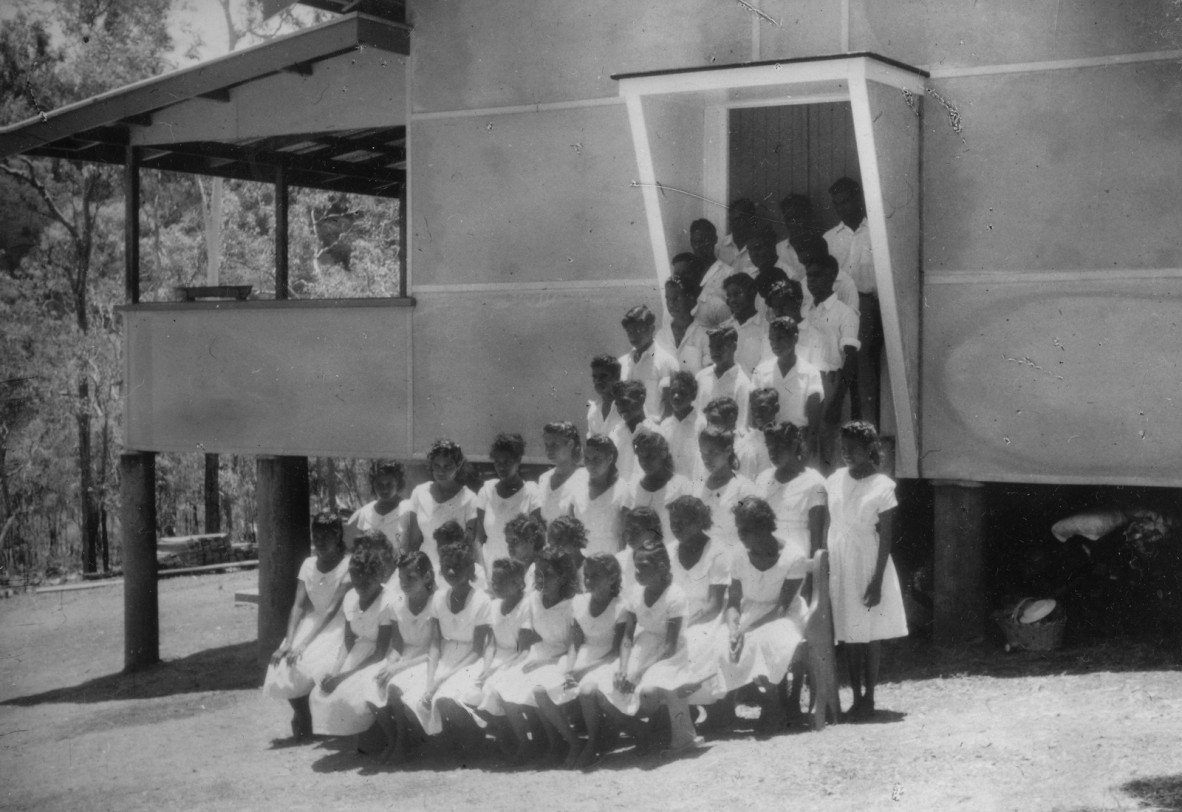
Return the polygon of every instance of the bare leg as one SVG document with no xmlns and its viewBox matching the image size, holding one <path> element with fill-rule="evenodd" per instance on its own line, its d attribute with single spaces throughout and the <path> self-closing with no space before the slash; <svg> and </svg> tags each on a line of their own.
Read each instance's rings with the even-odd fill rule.
<svg viewBox="0 0 1182 812">
<path fill-rule="evenodd" d="M 793 665 L 790 675 L 791 686 L 788 692 L 786 704 L 786 718 L 789 724 L 794 725 L 799 724 L 802 719 L 800 704 L 803 684 L 805 680 L 805 670 L 803 662 L 798 662 Z"/>
<path fill-rule="evenodd" d="M 567 747 L 567 754 L 562 766 L 569 768 L 573 766 L 580 753 L 579 740 L 570 726 L 564 711 L 553 702 L 546 691 L 540 688 L 535 690 L 535 694 L 542 722 L 555 753 L 559 752 L 559 746 L 564 742 Z"/>
<path fill-rule="evenodd" d="M 624 730 L 636 740 L 638 749 L 642 751 L 648 750 L 651 743 L 651 734 L 648 727 L 642 720 L 624 713 L 617 708 L 600 693 L 596 693 L 596 699 L 605 717 L 615 724 L 617 728 Z"/>
<path fill-rule="evenodd" d="M 587 742 L 582 751 L 575 761 L 574 766 L 581 768 L 587 768 L 594 765 L 598 761 L 600 754 L 600 737 L 604 719 L 597 700 L 597 693 L 581 693 L 578 700 L 583 715 L 587 730 Z"/>
<path fill-rule="evenodd" d="M 504 702 L 506 713 L 505 718 L 512 732 L 515 741 L 511 759 L 515 763 L 520 764 L 526 761 L 529 750 L 529 725 L 522 706 L 517 704 Z"/>
<path fill-rule="evenodd" d="M 394 716 L 389 706 L 378 707 L 370 703 L 369 707 L 385 736 L 386 745 L 379 755 L 379 761 L 385 762 L 392 759 L 398 743 L 398 731 Z"/>
<path fill-rule="evenodd" d="M 299 741 L 311 738 L 313 731 L 312 720 L 309 702 L 309 696 L 290 698 L 289 703 L 293 710 L 293 715 L 291 725 L 293 739 Z"/>
<path fill-rule="evenodd" d="M 781 732 L 786 726 L 787 722 L 782 693 L 782 683 L 772 684 L 766 677 L 762 677 L 757 680 L 757 685 L 762 689 L 763 707 L 758 726 L 758 732 L 765 735 L 771 735 Z"/>
<path fill-rule="evenodd" d="M 853 704 L 848 712 L 852 715 L 859 712 L 863 701 L 863 683 L 865 652 L 865 644 L 845 643 L 844 647 L 846 652 L 849 676 L 853 697 Z"/>
<path fill-rule="evenodd" d="M 677 691 L 660 690 L 662 701 L 669 713 L 671 733 L 669 751 L 673 754 L 694 746 L 697 741 L 696 731 L 694 727 L 692 710 L 685 698 L 681 697 Z"/>
<path fill-rule="evenodd" d="M 875 687 L 878 680 L 881 658 L 881 642 L 876 640 L 865 645 L 865 690 L 863 706 L 863 711 L 867 717 L 873 715 L 875 708 Z"/>
</svg>

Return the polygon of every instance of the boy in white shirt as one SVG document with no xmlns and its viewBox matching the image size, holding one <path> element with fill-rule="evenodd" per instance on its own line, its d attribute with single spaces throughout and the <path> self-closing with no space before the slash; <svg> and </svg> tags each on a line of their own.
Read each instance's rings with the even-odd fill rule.
<svg viewBox="0 0 1182 812">
<path fill-rule="evenodd" d="M 718 240 L 717 230 L 713 223 L 705 219 L 697 219 L 691 224 L 690 231 L 691 249 L 705 271 L 699 280 L 700 290 L 695 311 L 695 319 L 706 329 L 716 327 L 730 317 L 730 310 L 726 305 L 723 281 L 734 272 L 731 267 L 716 257 L 715 253 Z"/>
<path fill-rule="evenodd" d="M 607 435 L 614 442 L 618 454 L 616 464 L 619 477 L 622 482 L 629 482 L 639 471 L 632 442 L 636 434 L 643 429 L 659 432 L 659 426 L 656 420 L 646 415 L 645 405 L 646 397 L 646 388 L 642 382 L 633 380 L 624 380 L 613 385 L 612 394 L 621 418 L 620 422 Z"/>
<path fill-rule="evenodd" d="M 620 380 L 621 365 L 618 359 L 602 353 L 591 360 L 591 374 L 593 388 L 597 396 L 588 401 L 587 420 L 587 437 L 596 434 L 607 434 L 620 422 L 620 417 L 611 394 L 613 385 Z"/>
<path fill-rule="evenodd" d="M 746 274 L 737 272 L 726 279 L 724 283 L 728 306 L 732 313 L 732 318 L 723 323 L 723 326 L 730 326 L 735 329 L 737 337 L 736 361 L 746 374 L 750 376 L 758 365 L 772 356 L 767 331 L 769 322 L 756 310 L 756 284 L 754 279 Z"/>
<path fill-rule="evenodd" d="M 656 315 L 644 304 L 628 309 L 621 322 L 633 350 L 619 357 L 621 369 L 619 378 L 623 381 L 638 381 L 644 384 L 646 392 L 646 413 L 651 417 L 659 417 L 662 411 L 662 392 L 663 382 L 679 369 L 678 361 L 664 349 L 654 342 Z"/>
<path fill-rule="evenodd" d="M 708 331 L 708 349 L 712 364 L 695 375 L 698 389 L 695 405 L 700 412 L 711 401 L 719 397 L 732 397 L 740 406 L 739 423 L 746 424 L 748 399 L 751 389 L 751 383 L 747 375 L 736 363 L 737 333 L 733 326 L 725 325 Z"/>
<path fill-rule="evenodd" d="M 659 427 L 667 442 L 674 462 L 674 472 L 694 480 L 700 467 L 700 452 L 698 439 L 701 429 L 705 427 L 705 420 L 695 403 L 698 393 L 697 377 L 683 370 L 673 375 L 670 381 L 668 391 L 672 414 L 662 420 Z"/>
<path fill-rule="evenodd" d="M 815 367 L 797 356 L 796 350 L 799 332 L 798 324 L 790 317 L 776 317 L 769 326 L 769 340 L 775 357 L 761 364 L 757 370 L 752 382 L 756 388 L 768 387 L 776 390 L 779 396 L 779 420 L 791 422 L 802 428 L 807 428 L 811 441 L 810 448 L 815 449 L 820 421 L 820 413 L 824 392 L 820 374 Z"/>
<path fill-rule="evenodd" d="M 820 373 L 824 390 L 824 399 L 821 411 L 821 424 L 818 430 L 820 471 L 827 475 L 840 463 L 837 446 L 846 398 L 858 373 L 859 317 L 836 296 L 832 287 L 838 271 L 836 259 L 827 255 L 819 258 L 811 258 L 807 268 L 807 282 L 814 304 L 806 311 L 806 329 L 802 334 L 798 351 L 801 357 L 814 365 Z"/>
</svg>

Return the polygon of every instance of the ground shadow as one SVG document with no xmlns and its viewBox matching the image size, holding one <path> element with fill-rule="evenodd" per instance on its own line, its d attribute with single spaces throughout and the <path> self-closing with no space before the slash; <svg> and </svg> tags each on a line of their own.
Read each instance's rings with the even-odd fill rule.
<svg viewBox="0 0 1182 812">
<path fill-rule="evenodd" d="M 49 703 L 93 703 L 124 700 L 140 700 L 196 693 L 255 689 L 261 684 L 262 674 L 256 658 L 258 645 L 252 641 L 201 651 L 189 656 L 160 663 L 139 671 L 101 676 L 76 685 L 4 700 L 0 705 L 26 707 Z"/>
<path fill-rule="evenodd" d="M 1182 775 L 1171 775 L 1138 779 L 1121 785 L 1120 789 L 1157 809 L 1172 812 L 1176 810 L 1182 810 Z"/>
</svg>

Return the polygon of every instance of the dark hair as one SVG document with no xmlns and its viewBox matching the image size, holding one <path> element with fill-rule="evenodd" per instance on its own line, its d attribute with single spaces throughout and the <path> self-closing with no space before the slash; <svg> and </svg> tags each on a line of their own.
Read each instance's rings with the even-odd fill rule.
<svg viewBox="0 0 1182 812">
<path fill-rule="evenodd" d="M 835 275 L 839 272 L 839 262 L 830 254 L 827 253 L 822 255 L 814 255 L 810 256 L 806 264 L 807 268 L 815 266 L 819 267 L 827 274 L 831 273 Z"/>
<path fill-rule="evenodd" d="M 434 592 L 436 587 L 435 570 L 431 560 L 422 550 L 403 554 L 399 559 L 397 565 L 397 570 L 404 570 L 411 575 L 424 578 L 429 592 Z"/>
<path fill-rule="evenodd" d="M 664 533 L 659 514 L 650 507 L 637 507 L 630 509 L 624 509 L 623 514 L 623 520 L 625 528 L 630 526 L 640 531 L 655 535 L 657 539 L 663 539 Z"/>
<path fill-rule="evenodd" d="M 405 469 L 402 463 L 394 460 L 375 460 L 371 465 L 369 475 L 371 482 L 381 476 L 393 476 L 399 484 L 400 489 L 405 483 Z"/>
<path fill-rule="evenodd" d="M 816 261 L 819 257 L 829 256 L 829 246 L 821 234 L 809 233 L 810 234 L 799 235 L 790 241 L 790 245 L 795 251 L 801 263 L 807 265 Z"/>
<path fill-rule="evenodd" d="M 610 595 L 614 598 L 620 594 L 622 587 L 622 571 L 619 561 L 614 555 L 607 553 L 599 553 L 584 558 L 584 581 L 595 575 L 602 574 L 611 579 Z"/>
<path fill-rule="evenodd" d="M 611 393 L 613 398 L 618 400 L 621 396 L 626 397 L 630 400 L 634 399 L 643 402 L 647 397 L 647 391 L 644 382 L 636 380 L 625 380 L 613 383 Z"/>
<path fill-rule="evenodd" d="M 738 334 L 736 328 L 732 325 L 722 325 L 717 327 L 708 329 L 707 331 L 708 340 L 717 340 L 737 343 L 738 339 Z"/>
<path fill-rule="evenodd" d="M 563 600 L 572 598 L 578 591 L 578 562 L 575 557 L 566 553 L 553 548 L 546 548 L 541 553 L 535 565 L 537 573 L 543 567 L 549 567 L 559 576 L 561 585 L 560 595 Z"/>
<path fill-rule="evenodd" d="M 873 424 L 867 421 L 850 421 L 841 427 L 841 437 L 854 440 L 865 446 L 872 462 L 876 466 L 880 465 L 882 452 L 879 436 Z"/>
<path fill-rule="evenodd" d="M 547 542 L 550 547 L 566 546 L 575 547 L 582 549 L 586 547 L 587 541 L 586 528 L 580 520 L 570 515 L 560 515 L 553 520 L 547 529 Z"/>
<path fill-rule="evenodd" d="M 862 196 L 862 187 L 856 180 L 843 176 L 836 180 L 828 189 L 830 195 L 835 195 L 843 193 L 859 196 Z"/>
<path fill-rule="evenodd" d="M 440 548 L 446 544 L 466 541 L 464 528 L 455 520 L 448 520 L 434 530 L 433 537 L 436 543 Z"/>
<path fill-rule="evenodd" d="M 769 305 L 773 306 L 785 299 L 791 299 L 797 301 L 803 301 L 803 289 L 800 283 L 793 279 L 790 278 L 778 280 L 771 285 L 765 298 Z"/>
<path fill-rule="evenodd" d="M 798 194 L 789 194 L 780 200 L 779 206 L 782 212 L 795 211 L 805 215 L 805 219 L 811 214 L 812 208 L 811 200 L 806 196 Z"/>
<path fill-rule="evenodd" d="M 349 567 L 349 572 L 352 579 L 365 578 L 381 578 L 383 571 L 383 560 L 379 550 L 369 546 L 355 546 L 353 553 L 350 558 Z"/>
<path fill-rule="evenodd" d="M 795 424 L 788 421 L 783 421 L 769 425 L 763 429 L 766 444 L 770 447 L 774 443 L 783 444 L 791 446 L 798 445 L 804 440 L 803 430 Z"/>
<path fill-rule="evenodd" d="M 532 544 L 535 552 L 541 550 L 544 545 L 546 537 L 546 527 L 545 522 L 532 514 L 520 513 L 508 521 L 505 526 L 504 531 L 507 541 L 515 540 Z"/>
<path fill-rule="evenodd" d="M 699 388 L 696 377 L 694 374 L 686 370 L 679 370 L 670 376 L 669 381 L 669 386 L 670 390 L 675 384 L 680 384 L 689 388 L 691 399 L 696 397 Z"/>
<path fill-rule="evenodd" d="M 706 231 L 717 239 L 717 228 L 712 221 L 704 218 L 700 218 L 694 220 L 691 224 L 689 230 L 691 234 L 695 231 Z"/>
<path fill-rule="evenodd" d="M 702 410 L 703 415 L 708 416 L 713 413 L 719 418 L 729 423 L 733 424 L 737 421 L 739 413 L 739 408 L 737 402 L 731 397 L 723 396 L 709 401 Z"/>
<path fill-rule="evenodd" d="M 771 407 L 773 404 L 778 410 L 779 402 L 779 395 L 776 389 L 768 387 L 762 387 L 751 392 L 749 402 L 751 412 L 760 407 Z"/>
<path fill-rule="evenodd" d="M 580 432 L 573 422 L 565 421 L 549 422 L 543 426 L 543 435 L 552 434 L 569 440 L 573 443 L 572 454 L 573 458 L 576 462 L 582 459 L 582 442 Z M 616 362 L 617 368 L 620 363 Z"/>
<path fill-rule="evenodd" d="M 363 533 L 354 539 L 353 548 L 354 557 L 359 550 L 368 549 L 390 556 L 394 554 L 393 542 L 380 530 L 373 529 Z"/>
<path fill-rule="evenodd" d="M 699 434 L 699 444 L 707 443 L 726 448 L 730 453 L 730 466 L 732 470 L 737 469 L 737 458 L 734 451 L 735 432 L 731 429 L 718 427 L 708 424 Z"/>
<path fill-rule="evenodd" d="M 618 379 L 621 373 L 621 366 L 620 362 L 617 358 L 607 354 L 601 354 L 592 358 L 590 365 L 593 370 L 597 368 L 606 370 Z"/>
<path fill-rule="evenodd" d="M 631 324 L 642 324 L 648 326 L 654 326 L 656 319 L 655 315 L 647 305 L 643 304 L 630 308 L 625 314 L 620 323 L 625 327 Z"/>
<path fill-rule="evenodd" d="M 475 556 L 472 546 L 464 540 L 451 540 L 439 545 L 438 551 L 441 572 L 446 569 L 453 569 L 460 571 L 470 567 L 470 577 L 474 578 L 475 574 L 474 566 L 475 562 Z M 453 524 L 453 521 L 446 524 Z M 437 530 L 436 537 L 439 535 Z"/>
<path fill-rule="evenodd" d="M 774 511 L 767 501 L 759 497 L 750 496 L 740 499 L 733 509 L 736 527 L 740 530 L 745 530 L 755 532 L 774 533 L 776 529 L 776 519 Z"/>
<path fill-rule="evenodd" d="M 492 564 L 489 584 L 493 591 L 497 591 L 497 585 L 502 584 L 507 580 L 511 579 L 520 583 L 524 586 L 526 567 L 523 563 L 509 558 L 498 558 Z"/>
<path fill-rule="evenodd" d="M 430 467 L 436 458 L 443 457 L 450 459 L 458 465 L 462 465 L 464 461 L 464 456 L 461 447 L 455 442 L 449 439 L 436 439 L 427 454 L 427 462 Z"/>
<path fill-rule="evenodd" d="M 668 549 L 662 540 L 650 538 L 644 542 L 634 551 L 633 556 L 634 561 L 642 557 L 648 558 L 659 565 L 663 572 L 663 580 L 667 586 L 672 580 L 672 566 Z"/>
<path fill-rule="evenodd" d="M 510 454 L 516 461 L 520 462 L 524 455 L 526 444 L 521 434 L 515 433 L 498 433 L 494 439 L 490 448 L 490 456 L 495 453 L 500 452 L 504 452 Z"/>
<path fill-rule="evenodd" d="M 753 226 L 752 232 L 748 238 L 748 245 L 754 240 L 759 239 L 767 242 L 774 247 L 777 242 L 777 238 L 775 230 L 770 223 L 760 221 Z"/>
<path fill-rule="evenodd" d="M 707 504 L 698 497 L 686 494 L 678 497 L 668 503 L 666 507 L 671 518 L 675 514 L 685 513 L 691 516 L 694 522 L 704 529 L 708 529 L 713 525 L 711 509 Z"/>
<path fill-rule="evenodd" d="M 603 434 L 592 434 L 586 439 L 585 448 L 588 450 L 594 450 L 610 454 L 612 458 L 612 463 L 611 470 L 618 474 L 618 467 L 617 467 L 619 452 L 611 438 Z"/>
<path fill-rule="evenodd" d="M 728 208 L 728 214 L 735 214 L 755 217 L 757 213 L 757 209 L 754 202 L 748 198 L 737 198 L 731 202 Z"/>
<path fill-rule="evenodd" d="M 799 327 L 797 321 L 789 316 L 780 316 L 771 320 L 769 327 L 769 334 L 774 332 L 787 337 L 799 337 Z"/>
<path fill-rule="evenodd" d="M 311 518 L 311 533 L 332 533 L 336 535 L 339 543 L 343 544 L 343 529 L 344 523 L 341 517 L 335 513 L 330 511 L 321 511 Z"/>
<path fill-rule="evenodd" d="M 667 439 L 664 435 L 657 431 L 649 428 L 642 428 L 633 436 L 632 447 L 638 454 L 642 451 L 657 450 L 663 452 L 663 463 L 665 468 L 672 473 L 674 469 L 674 462 Z"/>
<path fill-rule="evenodd" d="M 664 286 L 667 292 L 672 289 L 678 290 L 684 294 L 689 298 L 696 301 L 701 293 L 701 287 L 696 280 L 683 275 L 673 274 L 665 281 Z"/>
<path fill-rule="evenodd" d="M 740 271 L 727 276 L 723 282 L 723 288 L 735 286 L 740 288 L 745 293 L 756 293 L 756 282 L 752 277 L 745 273 Z"/>
</svg>

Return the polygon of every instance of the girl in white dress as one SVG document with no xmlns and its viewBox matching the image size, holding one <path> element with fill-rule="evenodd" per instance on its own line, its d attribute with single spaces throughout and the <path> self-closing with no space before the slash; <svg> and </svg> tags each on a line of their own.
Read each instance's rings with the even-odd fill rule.
<svg viewBox="0 0 1182 812">
<path fill-rule="evenodd" d="M 620 597 L 621 584 L 619 564 L 615 557 L 607 554 L 595 554 L 585 561 L 586 592 L 574 597 L 570 644 L 563 663 L 564 673 L 563 691 L 557 697 L 539 686 L 534 693 L 545 729 L 549 738 L 552 752 L 559 753 L 563 742 L 568 748 L 563 767 L 572 768 L 582 749 L 568 718 L 568 710 L 578 711 L 578 706 L 568 707 L 578 699 L 580 682 L 597 667 L 614 661 L 618 656 L 624 630 Z"/>
<path fill-rule="evenodd" d="M 731 553 L 707 534 L 712 524 L 711 510 L 697 497 L 683 495 L 669 504 L 670 521 L 677 543 L 671 550 L 671 564 L 674 583 L 685 593 L 687 604 L 685 631 L 690 662 L 690 673 L 699 685 L 707 684 L 717 671 L 714 644 L 721 619 L 727 589 L 731 580 Z M 690 697 L 691 703 L 701 704 L 706 697 Z"/>
<path fill-rule="evenodd" d="M 341 609 L 346 621 L 344 641 L 335 664 L 310 697 L 312 712 L 321 731 L 329 735 L 351 735 L 363 733 L 374 724 L 374 711 L 368 700 L 372 696 L 374 669 L 383 663 L 394 639 L 394 603 L 382 583 L 382 560 L 378 547 L 371 545 L 358 545 L 350 560 L 349 573 L 353 588 L 345 595 Z"/>
<path fill-rule="evenodd" d="M 587 490 L 587 470 L 580 466 L 582 451 L 579 431 L 573 423 L 563 421 L 546 424 L 543 429 L 543 441 L 547 459 L 555 466 L 540 475 L 538 482 L 538 493 L 541 503 L 541 517 L 548 523 L 560 515 L 570 513 L 570 504 L 575 494 Z"/>
<path fill-rule="evenodd" d="M 698 497 L 710 508 L 714 526 L 712 537 L 728 549 L 735 550 L 740 548 L 737 530 L 734 521 L 733 507 L 744 497 L 757 495 L 755 484 L 735 472 L 736 461 L 734 453 L 734 432 L 715 426 L 709 426 L 699 434 L 699 447 L 706 475 L 704 479 L 695 483 L 693 495 Z"/>
<path fill-rule="evenodd" d="M 749 397 L 749 417 L 750 425 L 736 428 L 735 452 L 738 463 L 737 472 L 753 482 L 764 472 L 773 468 L 762 429 L 776 420 L 779 412 L 779 393 L 774 389 L 766 387 L 753 390 Z"/>
<path fill-rule="evenodd" d="M 649 539 L 635 554 L 637 585 L 626 595 L 623 610 L 625 629 L 617 663 L 602 666 L 589 674 L 580 687 L 580 701 L 587 727 L 587 744 L 576 762 L 576 766 L 589 767 L 596 763 L 601 755 L 600 732 L 607 717 L 634 734 L 643 749 L 650 739 L 648 728 L 638 717 L 652 715 L 662 704 L 668 708 L 672 734 L 668 755 L 679 754 L 697 745 L 690 708 L 680 691 L 692 682 L 683 624 L 688 610 L 684 594 L 673 582 L 668 551 L 662 539 Z"/>
<path fill-rule="evenodd" d="M 470 547 L 464 541 L 462 528 L 450 521 L 437 531 L 437 539 L 440 543 L 441 574 L 448 587 L 435 593 L 433 611 L 439 627 L 441 642 L 437 662 L 428 661 L 426 686 L 421 699 L 411 708 L 427 735 L 438 735 L 446 726 L 453 732 L 473 732 L 475 715 L 463 702 L 475 691 L 478 673 L 470 669 L 482 657 L 491 629 L 491 600 L 485 591 L 472 588 L 476 570 Z M 407 703 L 407 694 L 403 693 L 403 702 Z"/>
<path fill-rule="evenodd" d="M 842 456 L 846 466 L 832 474 L 826 482 L 831 520 L 828 537 L 831 566 L 830 580 L 836 641 L 845 643 L 854 702 L 848 714 L 854 721 L 870 718 L 875 713 L 875 691 L 880 663 L 880 640 L 906 636 L 908 632 L 898 577 L 891 558 L 892 526 L 896 505 L 895 482 L 876 471 L 882 457 L 877 434 L 872 424 L 857 420 L 841 427 Z"/>
<path fill-rule="evenodd" d="M 508 548 L 508 558 L 522 564 L 526 584 L 531 588 L 534 582 L 534 563 L 547 542 L 547 530 L 546 523 L 535 515 L 519 514 L 506 524 L 506 536 Z M 570 516 L 564 516 L 563 520 L 570 520 Z"/>
<path fill-rule="evenodd" d="M 633 509 L 625 509 L 622 518 L 622 534 L 625 546 L 615 557 L 621 568 L 622 594 L 627 596 L 636 585 L 635 551 L 651 540 L 664 540 L 662 524 L 656 511 L 645 506 Z"/>
<path fill-rule="evenodd" d="M 620 530 L 620 513 L 627 499 L 627 485 L 620 479 L 616 465 L 618 456 L 616 447 L 610 438 L 604 435 L 592 435 L 587 439 L 584 454 L 584 462 L 588 475 L 587 486 L 574 494 L 569 512 L 585 526 L 587 533 L 587 555 L 601 552 L 614 554 L 621 549 Z"/>
<path fill-rule="evenodd" d="M 575 569 L 576 592 L 582 592 L 584 588 L 583 581 L 583 569 L 587 544 L 587 532 L 580 520 L 572 516 L 559 516 L 547 527 L 545 548 L 556 550 L 570 558 Z M 535 562 L 539 559 L 535 556 Z"/>
<path fill-rule="evenodd" d="M 480 565 L 486 571 L 492 561 L 509 555 L 505 532 L 506 523 L 520 513 L 540 513 L 542 507 L 537 483 L 522 480 L 520 467 L 525 451 L 525 443 L 520 434 L 499 434 L 492 443 L 490 456 L 497 479 L 485 482 L 476 497 L 477 521 L 475 527 L 477 546 L 481 552 Z"/>
<path fill-rule="evenodd" d="M 514 763 L 524 763 L 529 755 L 530 731 L 535 731 L 534 742 L 541 733 L 535 690 L 540 689 L 550 694 L 551 698 L 562 696 L 565 683 L 565 670 L 562 661 L 569 647 L 573 612 L 572 598 L 576 595 L 576 574 L 573 558 L 547 546 L 536 563 L 537 588 L 525 598 L 528 603 L 528 619 L 521 631 L 519 647 L 529 652 L 521 661 L 501 669 L 486 683 L 486 695 L 482 708 L 494 714 L 503 713 L 513 732 L 516 744 L 512 757 Z"/>
<path fill-rule="evenodd" d="M 374 669 L 368 683 L 369 692 L 367 699 L 374 714 L 387 737 L 387 746 L 379 758 L 386 763 L 399 763 L 406 760 L 412 727 L 420 724 L 414 709 L 426 691 L 429 662 L 438 662 L 440 646 L 440 632 L 433 601 L 436 585 L 434 569 L 429 558 L 423 552 L 413 552 L 400 557 L 398 570 L 401 592 L 393 608 L 395 632 L 390 655 Z"/>
<path fill-rule="evenodd" d="M 802 556 L 809 557 L 824 546 L 825 529 L 828 518 L 825 478 L 816 470 L 805 465 L 808 456 L 804 431 L 787 421 L 765 428 L 764 435 L 775 469 L 762 473 L 755 483 L 761 495 L 772 507 L 776 517 L 776 533 Z"/>
<path fill-rule="evenodd" d="M 667 440 L 664 435 L 652 430 L 642 429 L 633 437 L 633 448 L 640 471 L 629 484 L 625 507 L 630 508 L 645 507 L 652 508 L 660 518 L 663 538 L 671 538 L 667 502 L 692 491 L 692 484 L 688 478 L 674 472 L 674 462 Z"/>
<path fill-rule="evenodd" d="M 353 513 L 345 524 L 345 544 L 351 550 L 358 535 L 374 530 L 380 531 L 389 539 L 395 550 L 401 549 L 405 526 L 406 503 L 400 495 L 405 483 L 405 470 L 401 463 L 394 461 L 375 461 L 370 472 L 370 487 L 377 499 L 366 504 Z"/>
<path fill-rule="evenodd" d="M 427 456 L 427 466 L 433 479 L 414 488 L 408 501 L 404 551 L 424 551 L 437 571 L 439 564 L 434 532 L 447 521 L 454 520 L 464 529 L 471 544 L 477 561 L 482 561 L 480 552 L 476 547 L 475 525 L 477 517 L 476 494 L 461 483 L 457 477 L 465 461 L 460 446 L 449 439 L 435 441 Z"/>
<path fill-rule="evenodd" d="M 788 722 L 780 685 L 784 680 L 796 649 L 802 639 L 804 605 L 798 596 L 804 575 L 805 559 L 777 538 L 774 512 L 764 499 L 748 496 L 735 507 L 735 514 L 743 549 L 733 554 L 731 567 L 732 577 L 725 617 L 725 636 L 720 637 L 718 658 L 721 687 L 727 694 L 752 683 L 759 687 L 764 701 L 758 731 L 769 734 L 781 731 Z"/>
<path fill-rule="evenodd" d="M 344 544 L 341 519 L 330 513 L 322 513 L 313 518 L 311 529 L 312 556 L 303 561 L 297 577 L 297 589 L 285 637 L 271 657 L 263 688 L 265 696 L 288 700 L 293 710 L 291 725 L 293 742 L 309 739 L 313 732 L 313 721 L 308 698 L 318 682 L 332 670 L 344 640 L 345 620 L 339 609 L 351 585 L 349 578 L 349 558 Z"/>
</svg>

